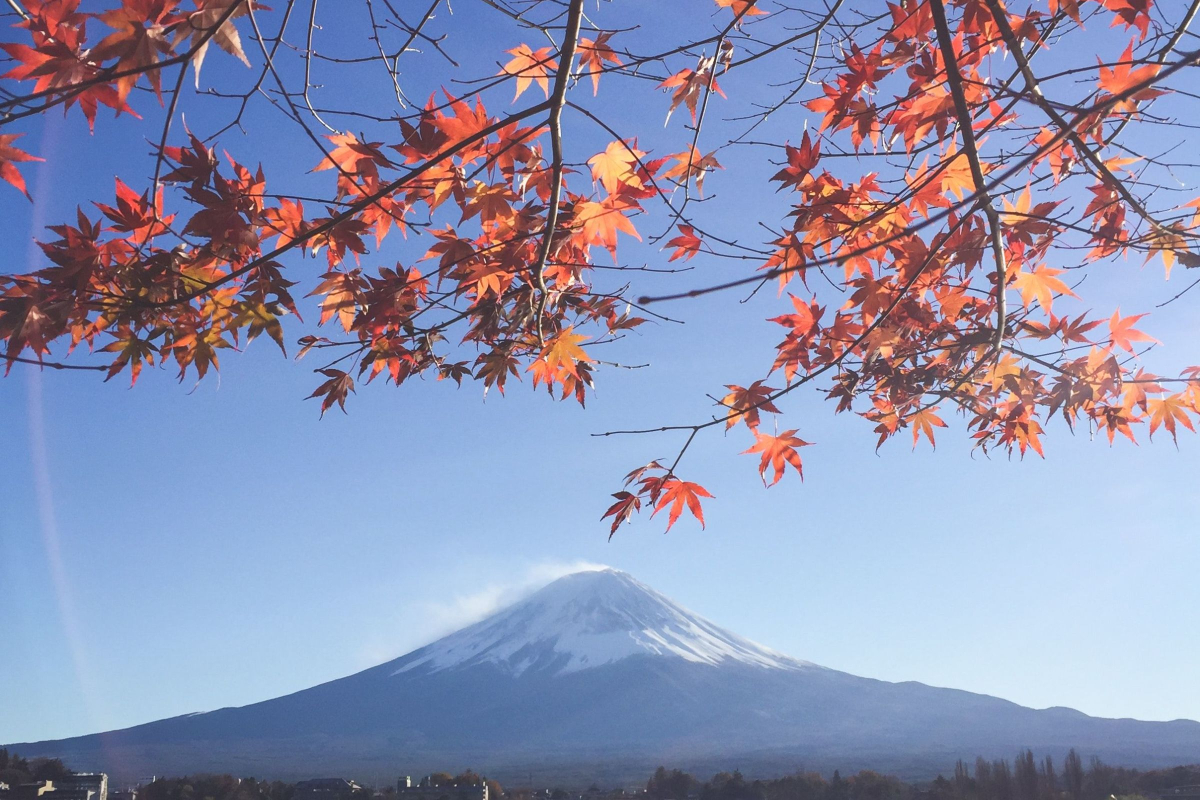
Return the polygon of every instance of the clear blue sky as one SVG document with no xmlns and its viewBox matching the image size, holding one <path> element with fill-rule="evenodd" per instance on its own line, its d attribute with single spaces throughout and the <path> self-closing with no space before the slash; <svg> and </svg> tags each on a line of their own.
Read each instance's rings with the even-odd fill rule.
<svg viewBox="0 0 1200 800">
<path fill-rule="evenodd" d="M 789 426 L 819 446 L 804 450 L 807 480 L 763 490 L 742 433 L 704 436 L 690 451 L 684 474 L 714 491 L 705 532 L 687 520 L 663 537 L 661 519 L 625 528 L 609 543 L 599 517 L 626 470 L 680 445 L 671 438 L 590 438 L 610 428 L 694 421 L 711 411 L 704 395 L 729 382 L 752 380 L 777 334 L 763 319 L 779 309 L 771 296 L 743 305 L 722 296 L 670 308 L 689 324 L 647 326 L 612 355 L 653 369 L 603 372 L 586 411 L 513 386 L 507 399 L 433 382 L 360 388 L 347 417 L 335 411 L 318 422 L 310 364 L 285 361 L 267 340 L 222 357 L 221 378 L 179 386 L 167 372 L 145 374 L 139 385 L 19 367 L 0 383 L 0 705 L 0 742 L 55 738 L 268 698 L 353 672 L 421 645 L 580 562 L 615 565 L 732 630 L 791 655 L 861 675 L 977 690 L 1036 707 L 1065 704 L 1096 715 L 1200 719 L 1200 630 L 1199 441 L 1110 446 L 1052 425 L 1046 460 L 973 456 L 960 423 L 941 433 L 937 453 L 893 442 L 876 455 L 871 425 L 853 416 L 834 417 L 819 397 L 788 399 Z M 68 217 L 76 203 L 110 190 L 113 174 L 145 178 L 146 128 L 104 119 L 90 138 L 76 112 L 29 124 L 28 148 L 54 157 L 26 172 L 36 201 L 32 206 L 11 191 L 0 194 L 0 233 L 10 245 L 5 270 L 30 264 L 27 244 L 40 226 Z M 747 226 L 764 196 L 763 163 L 750 152 L 708 181 L 726 223 Z M 1176 366 L 1200 333 L 1195 316 L 1180 308 L 1158 315 L 1152 332 L 1170 343 Z M 264 153 L 233 134 L 221 143 L 278 168 L 317 161 L 304 147 L 282 144 Z M 1127 314 L 1175 292 L 1124 287 L 1115 275 L 1110 290 Z M 260 107 L 249 124 L 260 136 L 283 124 L 276 111 Z M 627 248 L 635 263 L 664 261 L 653 248 Z M 687 286 L 728 272 L 699 263 Z M 216 76 L 236 68 L 213 55 L 204 70 Z M 428 241 L 388 253 L 409 263 Z"/>
</svg>

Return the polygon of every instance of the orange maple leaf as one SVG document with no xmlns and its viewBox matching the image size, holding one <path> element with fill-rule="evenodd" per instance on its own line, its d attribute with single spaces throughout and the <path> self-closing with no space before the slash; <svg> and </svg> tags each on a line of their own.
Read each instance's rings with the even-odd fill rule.
<svg viewBox="0 0 1200 800">
<path fill-rule="evenodd" d="M 730 414 L 726 421 L 726 430 L 733 427 L 739 422 L 743 422 L 752 430 L 756 429 L 760 423 L 760 412 L 781 413 L 769 398 L 776 390 L 760 381 L 753 382 L 748 388 L 732 384 L 725 387 L 731 391 L 720 400 L 719 404 L 730 410 Z"/>
<path fill-rule="evenodd" d="M 629 218 L 622 212 L 635 207 L 610 196 L 600 203 L 585 200 L 577 205 L 574 218 L 582 227 L 582 237 L 588 245 L 598 244 L 604 246 L 616 261 L 617 235 L 619 231 L 632 236 L 640 241 L 640 237 Z"/>
<path fill-rule="evenodd" d="M 587 38 L 580 38 L 578 49 L 580 56 L 580 75 L 590 75 L 593 84 L 594 96 L 598 93 L 598 85 L 601 74 L 605 69 L 605 61 L 619 66 L 624 64 L 608 43 L 612 32 L 601 32 L 594 40 Z"/>
<path fill-rule="evenodd" d="M 756 0 L 715 0 L 718 7 L 723 8 L 730 8 L 736 17 L 742 19 L 746 17 L 764 15 L 769 13 L 755 6 Z"/>
<path fill-rule="evenodd" d="M 558 64 L 551 56 L 552 48 L 546 47 L 534 51 L 527 44 L 522 44 L 515 48 L 507 51 L 513 58 L 504 65 L 501 74 L 517 76 L 514 101 L 535 81 L 543 89 L 545 96 L 549 98 L 549 78 L 551 71 L 557 69 Z"/>
<path fill-rule="evenodd" d="M 104 23 L 115 30 L 90 50 L 89 57 L 99 62 L 114 58 L 119 59 L 112 69 L 123 74 L 116 82 L 118 96 L 123 102 L 142 75 L 146 75 L 161 103 L 161 75 L 156 66 L 160 54 L 170 52 L 171 46 L 164 33 L 164 25 L 173 22 L 167 4 L 159 4 L 158 14 L 147 18 L 147 4 L 134 4 L 127 0 L 121 7 L 97 15 Z"/>
<path fill-rule="evenodd" d="M 1006 353 L 999 358 L 990 370 L 988 375 L 993 391 L 998 391 L 1007 383 L 1011 383 L 1008 378 L 1019 378 L 1021 371 L 1021 367 L 1015 358 Z"/>
<path fill-rule="evenodd" d="M 796 449 L 811 444 L 796 437 L 796 429 L 788 430 L 777 436 L 768 435 L 755 430 L 756 442 L 742 454 L 761 453 L 759 468 L 760 475 L 765 485 L 772 486 L 779 482 L 788 464 L 792 466 L 803 480 L 802 462 Z M 769 485 L 766 480 L 766 472 L 769 466 L 774 472 L 774 477 Z"/>
<path fill-rule="evenodd" d="M 694 179 L 698 191 L 703 197 L 703 183 L 708 172 L 714 169 L 723 169 L 713 153 L 702 155 L 690 142 L 687 149 L 668 157 L 677 163 L 663 173 L 663 177 L 674 180 L 685 187 L 690 180 Z"/>
<path fill-rule="evenodd" d="M 1052 15 L 1057 14 L 1060 9 L 1073 19 L 1078 24 L 1082 24 L 1078 4 L 1078 0 L 1049 0 L 1049 10 Z"/>
<path fill-rule="evenodd" d="M 1173 440 L 1177 443 L 1177 423 L 1181 424 L 1189 430 L 1195 432 L 1193 425 L 1188 416 L 1188 411 L 1199 413 L 1195 407 L 1186 403 L 1182 394 L 1168 396 L 1160 399 L 1153 398 L 1148 400 L 1148 405 L 1150 413 L 1150 437 L 1161 426 L 1171 434 Z"/>
<path fill-rule="evenodd" d="M 909 419 L 912 429 L 914 450 L 918 442 L 920 436 L 923 432 L 932 446 L 936 448 L 933 427 L 947 427 L 946 423 L 931 409 L 924 409 L 912 415 Z"/>
<path fill-rule="evenodd" d="M 360 304 L 363 281 L 359 268 L 347 273 L 332 271 L 323 274 L 324 279 L 308 296 L 324 294 L 324 299 L 320 302 L 321 314 L 319 324 L 323 324 L 336 315 L 344 330 L 348 332 L 352 329 Z"/>
<path fill-rule="evenodd" d="M 344 173 L 373 178 L 378 178 L 377 166 L 389 167 L 394 165 L 379 149 L 381 142 L 362 143 L 351 133 L 327 135 L 326 137 L 336 146 L 325 159 L 312 170 L 316 172 L 336 168 Z"/>
<path fill-rule="evenodd" d="M 657 88 L 666 89 L 674 89 L 666 120 L 669 122 L 670 117 L 680 104 L 684 104 L 690 111 L 693 123 L 696 119 L 697 105 L 705 89 L 708 88 L 724 97 L 724 93 L 719 87 L 713 74 L 714 64 L 712 58 L 702 58 L 696 70 L 688 69 L 681 70 L 659 84 Z"/>
<path fill-rule="evenodd" d="M 605 151 L 594 156 L 586 162 L 591 166 L 593 180 L 599 181 L 610 195 L 617 194 L 622 184 L 635 188 L 642 188 L 642 181 L 637 172 L 639 159 L 646 154 L 620 140 L 609 142 Z"/>
<path fill-rule="evenodd" d="M 780 190 L 785 187 L 800 188 L 820 158 L 820 137 L 814 142 L 810 137 L 809 132 L 805 131 L 799 148 L 793 147 L 789 144 L 785 144 L 785 149 L 788 165 L 777 172 L 770 180 L 781 182 Z"/>
<path fill-rule="evenodd" d="M 1148 64 L 1137 69 L 1131 68 L 1134 60 L 1131 41 L 1120 58 L 1120 62 L 1111 69 L 1101 66 L 1099 72 L 1099 84 L 1102 89 L 1115 96 L 1128 95 L 1114 105 L 1114 111 L 1135 112 L 1139 101 L 1152 99 L 1167 93 L 1149 86 L 1136 91 L 1132 91 L 1141 84 L 1150 82 L 1160 71 L 1161 66 L 1157 64 Z"/>
<path fill-rule="evenodd" d="M 1115 345 L 1131 353 L 1135 353 L 1133 346 L 1133 342 L 1149 342 L 1159 344 L 1158 340 L 1134 328 L 1133 324 L 1146 315 L 1142 314 L 1121 318 L 1118 309 L 1112 316 L 1109 322 L 1110 334 L 1110 341 Z"/>
<path fill-rule="evenodd" d="M 552 340 L 543 350 L 543 357 L 549 369 L 554 370 L 561 366 L 570 372 L 574 373 L 578 362 L 589 363 L 593 361 L 579 345 L 582 341 L 586 341 L 589 337 L 573 332 L 573 326 L 570 326 Z"/>
<path fill-rule="evenodd" d="M 689 511 L 699 522 L 703 530 L 705 525 L 700 498 L 714 498 L 711 494 L 699 484 L 680 480 L 674 477 L 668 477 L 658 485 L 660 493 L 655 506 L 652 517 L 669 504 L 668 521 L 668 532 L 678 519 L 685 505 Z"/>
<path fill-rule="evenodd" d="M 249 14 L 252 9 L 252 3 L 241 0 L 211 0 L 205 3 L 189 16 L 187 23 L 177 28 L 173 44 L 176 48 L 183 39 L 191 37 L 191 47 L 195 49 L 192 59 L 197 89 L 199 86 L 200 71 L 205 59 L 209 44 L 214 42 L 225 52 L 239 59 L 248 68 L 250 63 L 244 52 L 234 19 Z M 222 22 L 213 35 L 209 33 L 218 22 Z M 236 6 L 232 13 L 228 13 L 231 6 Z M 262 8 L 255 3 L 253 8 Z"/>
<path fill-rule="evenodd" d="M 285 198 L 281 198 L 279 208 L 265 208 L 263 215 L 268 227 L 279 234 L 276 240 L 276 248 L 282 247 L 296 240 L 305 233 L 306 225 L 302 203 Z"/>
<path fill-rule="evenodd" d="M 438 113 L 434 118 L 433 123 L 447 138 L 450 144 L 477 136 L 479 132 L 490 125 L 492 121 L 488 116 L 481 100 L 477 98 L 474 109 L 464 100 L 453 96 L 446 92 L 447 102 L 453 114 L 449 115 Z"/>
<path fill-rule="evenodd" d="M 941 174 L 940 179 L 942 193 L 948 196 L 952 193 L 960 200 L 975 193 L 976 188 L 969 160 L 965 154 L 959 154 L 952 144 L 943 162 L 944 168 Z M 980 162 L 981 171 L 986 175 L 992 169 L 992 165 L 985 162 Z"/>
<path fill-rule="evenodd" d="M 1039 266 L 1031 271 L 1022 270 L 1015 273 L 1013 280 L 1015 286 L 1021 295 L 1024 307 L 1028 308 L 1035 298 L 1043 310 L 1050 312 L 1052 301 L 1052 295 L 1056 293 L 1073 297 L 1078 297 L 1065 283 L 1056 276 L 1061 274 L 1065 271 L 1043 266 Z"/>
<path fill-rule="evenodd" d="M 1196 258 L 1188 249 L 1188 240 L 1176 225 L 1169 228 L 1155 228 L 1148 236 L 1148 250 L 1146 259 L 1147 263 L 1156 253 L 1161 256 L 1164 264 L 1167 279 L 1169 279 L 1172 268 L 1178 258 L 1186 264 Z"/>
</svg>

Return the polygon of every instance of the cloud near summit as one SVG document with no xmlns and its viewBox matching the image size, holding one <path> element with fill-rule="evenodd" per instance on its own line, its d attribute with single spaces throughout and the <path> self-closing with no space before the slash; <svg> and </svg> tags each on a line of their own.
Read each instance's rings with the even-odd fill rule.
<svg viewBox="0 0 1200 800">
<path fill-rule="evenodd" d="M 414 600 L 401 609 L 396 624 L 363 647 L 360 660 L 363 667 L 373 666 L 403 655 L 488 616 L 522 599 L 555 580 L 572 573 L 611 569 L 609 565 L 581 560 L 537 562 L 500 580 L 488 583 L 468 592 L 458 593 L 445 600 Z"/>
</svg>

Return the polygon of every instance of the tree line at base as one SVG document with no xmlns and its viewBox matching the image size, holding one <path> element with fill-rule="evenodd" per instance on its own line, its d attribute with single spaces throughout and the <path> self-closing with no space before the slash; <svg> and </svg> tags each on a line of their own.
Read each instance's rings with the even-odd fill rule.
<svg viewBox="0 0 1200 800">
<path fill-rule="evenodd" d="M 1093 757 L 1087 766 L 1073 749 L 1058 766 L 1050 755 L 1040 759 L 1027 749 L 1013 760 L 977 758 L 972 766 L 959 759 L 950 778 L 940 774 L 933 781 L 905 782 L 896 777 L 868 769 L 845 777 L 836 769 L 828 779 L 818 772 L 801 770 L 779 778 L 747 779 L 740 771 L 718 772 L 705 782 L 682 770 L 658 767 L 646 783 L 645 794 L 651 800 L 1113 800 L 1153 800 L 1174 787 L 1200 784 L 1200 763 L 1146 771 L 1108 765 Z M 197 774 L 188 776 L 159 778 L 139 787 L 139 800 L 292 800 L 295 783 L 234 777 L 228 774 Z M 0 782 L 11 786 L 33 781 L 56 780 L 74 774 L 60 759 L 25 759 L 0 747 Z M 499 783 L 468 770 L 457 775 L 436 771 L 427 778 L 433 786 L 488 783 L 490 797 L 525 798 L 548 797 L 552 800 L 572 800 L 579 794 L 560 787 L 549 790 L 516 789 L 505 791 Z M 361 798 L 397 796 L 394 784 L 381 787 L 361 786 Z M 594 796 L 606 793 L 593 783 L 587 794 Z M 627 794 L 619 789 L 610 793 L 615 796 Z"/>
<path fill-rule="evenodd" d="M 816 772 L 800 771 L 780 778 L 751 780 L 738 771 L 718 773 L 704 783 L 686 772 L 659 767 L 647 783 L 646 793 L 655 800 L 849 800 L 1111 800 L 1154 800 L 1173 787 L 1200 784 L 1200 764 L 1145 771 L 1107 765 L 1095 758 L 1086 766 L 1073 748 L 1058 767 L 1051 756 L 1036 758 L 1030 749 L 1018 754 L 1015 760 L 977 758 L 973 766 L 959 759 L 950 778 L 939 774 L 934 781 L 905 783 L 896 777 L 867 769 L 845 778 L 836 769 L 829 779 Z"/>
<path fill-rule="evenodd" d="M 60 779 L 71 774 L 60 759 L 49 759 L 45 758 L 25 759 L 14 753 L 10 754 L 6 748 L 0 748 L 0 784 L 6 784 L 10 786 L 36 781 Z"/>
</svg>

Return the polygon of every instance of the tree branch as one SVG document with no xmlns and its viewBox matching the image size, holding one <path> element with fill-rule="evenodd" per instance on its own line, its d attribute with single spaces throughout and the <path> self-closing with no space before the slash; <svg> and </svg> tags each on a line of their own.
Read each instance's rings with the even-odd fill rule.
<svg viewBox="0 0 1200 800">
<path fill-rule="evenodd" d="M 1036 77 L 1033 73 L 1019 41 L 1009 22 L 1007 13 L 999 0 L 985 0 L 990 12 L 998 27 L 1009 51 L 1013 56 L 1024 81 L 1026 90 L 1033 101 L 1067 137 L 1080 152 L 1098 177 L 1113 188 L 1131 208 L 1157 231 L 1165 230 L 1165 226 L 1152 216 L 1145 206 L 1111 170 L 1045 96 Z"/>
<path fill-rule="evenodd" d="M 966 99 L 956 58 L 952 36 L 948 25 L 942 0 L 929 0 L 935 25 L 937 37 L 963 143 L 963 150 L 969 164 L 976 191 L 976 204 L 988 218 L 990 242 L 997 273 L 995 294 L 996 312 L 996 328 L 992 346 L 998 353 L 1003 344 L 1006 324 L 1006 290 L 1007 276 L 1005 251 L 1000 216 L 996 209 L 986 184 L 973 129 L 973 120 Z"/>
<path fill-rule="evenodd" d="M 542 320 L 548 299 L 544 271 L 553 246 L 553 238 L 557 226 L 562 189 L 564 165 L 561 128 L 561 117 L 576 49 L 583 12 L 583 0 L 571 0 L 563 43 L 559 55 L 559 63 L 552 94 L 549 99 L 550 111 L 548 123 L 552 150 L 550 195 L 548 203 L 547 218 L 537 261 L 532 270 L 539 294 L 535 317 L 538 340 L 543 343 Z"/>
</svg>

